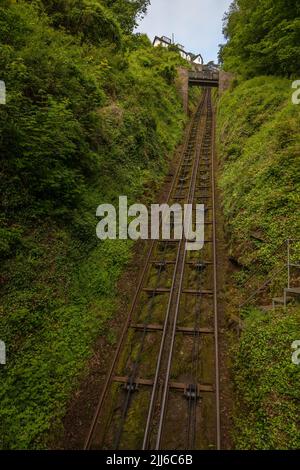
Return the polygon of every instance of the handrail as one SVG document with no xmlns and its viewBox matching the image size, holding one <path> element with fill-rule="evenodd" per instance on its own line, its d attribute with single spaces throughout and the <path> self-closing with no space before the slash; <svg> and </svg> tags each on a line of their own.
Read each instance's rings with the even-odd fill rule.
<svg viewBox="0 0 300 470">
<path fill-rule="evenodd" d="M 239 309 L 243 308 L 249 301 L 253 298 L 264 288 L 274 279 L 276 275 L 277 275 L 281 272 L 287 267 L 285 266 L 283 267 L 282 267 L 278 270 L 276 272 L 273 276 L 266 281 L 255 291 L 241 304 L 239 305 Z"/>
<path fill-rule="evenodd" d="M 287 242 L 287 240 L 284 240 L 278 247 L 274 249 L 274 250 L 270 255 L 270 257 L 274 256 Z M 257 275 L 257 270 L 253 272 L 252 272 L 248 278 L 243 282 L 243 287 L 247 285 L 251 279 Z"/>
<path fill-rule="evenodd" d="M 263 289 L 280 273 L 287 268 L 288 270 L 288 288 L 290 285 L 290 268 L 293 266 L 290 262 L 290 244 L 296 242 L 300 242 L 300 239 L 286 239 L 271 253 L 270 257 L 271 257 L 276 253 L 285 245 L 287 245 L 288 253 L 288 258 L 287 263 L 286 263 L 279 269 L 269 278 L 257 289 L 241 304 L 239 306 L 240 310 L 243 307 L 251 300 Z M 257 271 L 251 274 L 246 280 L 243 284 L 243 288 L 257 273 Z"/>
</svg>

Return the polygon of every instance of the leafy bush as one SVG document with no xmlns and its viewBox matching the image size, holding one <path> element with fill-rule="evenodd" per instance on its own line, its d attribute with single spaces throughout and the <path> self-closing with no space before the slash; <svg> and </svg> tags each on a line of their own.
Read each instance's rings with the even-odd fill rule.
<svg viewBox="0 0 300 470">
<path fill-rule="evenodd" d="M 99 45 L 105 40 L 112 41 L 119 48 L 122 42 L 122 34 L 120 26 L 117 20 L 115 20 L 113 12 L 107 8 L 98 0 L 46 0 L 40 0 L 45 11 L 49 16 L 54 27 L 63 27 L 72 34 L 81 37 L 86 41 Z"/>
<path fill-rule="evenodd" d="M 224 64 L 225 69 L 238 73 L 246 77 L 251 77 L 264 74 L 289 76 L 297 74 L 300 60 L 300 5 L 298 1 L 288 0 L 234 0 L 225 18 L 224 33 L 228 41 L 221 49 L 220 57 Z"/>
</svg>

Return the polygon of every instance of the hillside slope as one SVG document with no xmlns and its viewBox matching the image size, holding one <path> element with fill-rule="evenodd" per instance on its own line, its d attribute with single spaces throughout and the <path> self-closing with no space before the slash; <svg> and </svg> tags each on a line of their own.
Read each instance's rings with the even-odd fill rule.
<svg viewBox="0 0 300 470">
<path fill-rule="evenodd" d="M 229 317 L 241 314 L 245 326 L 240 338 L 233 337 L 233 347 L 231 352 L 232 374 L 234 384 L 235 402 L 233 435 L 236 448 L 252 450 L 265 449 L 300 449 L 299 402 L 300 368 L 292 363 L 292 343 L 300 338 L 300 307 L 290 307 L 287 312 L 283 310 L 264 312 L 257 308 L 261 303 L 270 304 L 272 295 L 282 295 L 282 290 L 287 284 L 287 268 L 283 269 L 287 259 L 286 245 L 278 249 L 287 238 L 299 238 L 300 232 L 299 206 L 300 202 L 300 107 L 291 103 L 291 81 L 285 78 L 262 76 L 232 84 L 232 88 L 223 95 L 218 104 L 218 129 L 217 134 L 219 158 L 219 185 L 221 190 L 230 257 L 234 263 L 235 268 L 229 283 L 227 309 Z M 237 306 L 279 269 L 281 273 L 277 274 L 272 285 L 257 295 L 241 312 Z M 299 272 L 293 272 L 293 281 L 299 286 Z M 299 243 L 293 255 L 299 260 L 300 248 Z"/>
<path fill-rule="evenodd" d="M 219 103 L 218 124 L 218 141 L 221 167 L 220 174 L 220 185 L 224 199 L 224 213 L 228 222 L 227 229 L 231 236 L 230 254 L 242 265 L 251 270 L 255 263 L 264 263 L 268 269 L 277 260 L 269 256 L 286 238 L 296 238 L 300 231 L 300 222 L 298 210 L 300 201 L 300 178 L 299 174 L 300 158 L 300 120 L 299 107 L 292 104 L 291 100 L 292 90 L 290 81 L 284 78 L 266 77 L 258 77 L 244 82 L 224 95 Z"/>
</svg>

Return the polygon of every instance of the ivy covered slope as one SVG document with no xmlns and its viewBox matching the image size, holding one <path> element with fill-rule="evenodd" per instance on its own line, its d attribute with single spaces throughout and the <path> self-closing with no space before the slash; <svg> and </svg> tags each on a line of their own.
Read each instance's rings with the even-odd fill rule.
<svg viewBox="0 0 300 470">
<path fill-rule="evenodd" d="M 6 449 L 45 448 L 50 432 L 59 430 L 66 406 L 90 355 L 94 339 L 101 334 L 111 337 L 106 325 L 116 306 L 116 283 L 131 255 L 131 244 L 125 241 L 101 242 L 96 239 L 96 207 L 102 203 L 116 202 L 119 195 L 126 194 L 131 201 L 147 193 L 152 194 L 167 168 L 167 159 L 180 139 L 185 118 L 175 84 L 176 67 L 182 63 L 178 53 L 152 48 L 148 38 L 131 34 L 138 17 L 146 7 L 149 1 L 128 2 L 124 0 L 24 1 L 4 0 L 0 8 L 0 79 L 5 80 L 7 89 L 7 105 L 0 105 L 1 185 L 0 220 L 0 338 L 7 344 L 7 365 L 0 368 L 0 447 Z"/>
<path fill-rule="evenodd" d="M 300 446 L 300 428 L 299 423 L 300 405 L 299 401 L 300 379 L 299 367 L 292 363 L 292 344 L 295 340 L 300 339 L 300 309 L 289 309 L 288 313 L 280 311 L 265 313 L 252 309 L 245 320 L 245 330 L 241 337 L 240 344 L 233 351 L 234 360 L 235 414 L 233 435 L 236 449 L 249 450 L 298 450 Z"/>
<path fill-rule="evenodd" d="M 300 202 L 300 107 L 291 104 L 291 94 L 290 81 L 284 78 L 258 77 L 244 82 L 224 95 L 219 103 L 218 126 L 218 144 L 221 167 L 219 181 L 223 197 L 223 205 L 230 245 L 230 255 L 244 266 L 238 277 L 239 281 L 257 271 L 250 286 L 243 291 L 242 284 L 238 284 L 238 300 L 246 298 L 269 277 L 269 273 L 282 267 L 283 258 L 273 254 L 274 250 L 281 245 L 282 241 L 290 237 L 299 238 L 300 230 L 299 206 Z M 239 345 L 233 353 L 235 392 L 237 397 L 234 436 L 237 449 L 295 449 L 300 447 L 300 429 L 299 424 L 300 404 L 299 400 L 300 378 L 300 368 L 291 363 L 291 343 L 300 338 L 300 308 L 290 309 L 288 314 L 284 312 L 259 313 L 250 307 L 245 317 L 245 328 Z M 286 270 L 282 270 L 277 281 L 279 288 L 274 293 L 279 296 L 286 283 Z"/>
<path fill-rule="evenodd" d="M 224 212 L 231 241 L 231 254 L 239 263 L 252 270 L 253 263 L 263 264 L 268 268 L 277 260 L 271 254 L 287 238 L 296 238 L 300 232 L 299 204 L 300 200 L 300 107 L 292 104 L 291 80 L 268 76 L 264 76 L 241 82 L 238 86 L 224 94 L 219 103 L 218 122 L 218 142 L 221 168 L 220 185 L 223 195 Z"/>
<path fill-rule="evenodd" d="M 236 78 L 231 87 L 219 101 L 217 134 L 220 163 L 219 178 L 231 256 L 237 261 L 241 268 L 233 280 L 230 309 L 236 313 L 238 304 L 285 262 L 287 258 L 273 254 L 286 238 L 300 238 L 300 106 L 292 105 L 292 82 L 296 75 L 300 58 L 299 35 L 299 3 L 286 0 L 234 0 L 225 21 L 224 32 L 228 41 L 222 48 L 220 54 L 224 69 L 234 73 Z M 289 307 L 287 312 L 281 310 L 262 312 L 258 307 L 265 300 L 271 304 L 271 293 L 266 292 L 263 299 L 256 297 L 257 306 L 245 309 L 243 316 L 245 328 L 231 354 L 236 403 L 233 435 L 236 449 L 300 449 L 299 413 L 300 367 L 292 363 L 292 343 L 300 338 L 300 306 Z M 277 288 L 276 295 L 282 295 L 282 289 L 287 283 L 285 269 L 276 278 Z M 243 281 L 251 273 L 253 279 L 243 288 Z"/>
</svg>

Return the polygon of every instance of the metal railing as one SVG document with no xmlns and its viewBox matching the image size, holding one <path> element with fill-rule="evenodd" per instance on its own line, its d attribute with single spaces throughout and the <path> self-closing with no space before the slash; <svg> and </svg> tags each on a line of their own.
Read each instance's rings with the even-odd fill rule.
<svg viewBox="0 0 300 470">
<path fill-rule="evenodd" d="M 284 267 L 280 267 L 282 268 L 278 270 L 259 287 L 253 292 L 250 295 L 244 302 L 239 305 L 239 309 L 241 309 L 247 305 L 249 305 L 249 302 L 253 299 L 275 279 L 277 275 L 278 275 L 285 270 L 285 265 Z"/>
<path fill-rule="evenodd" d="M 292 269 L 300 269 L 300 257 L 294 262 L 294 257 L 292 251 L 292 247 L 294 243 L 300 243 L 300 239 L 287 239 L 278 247 L 274 250 L 270 256 L 272 257 L 282 249 L 285 245 L 286 249 L 286 263 L 278 269 L 262 284 L 257 288 L 239 305 L 239 309 L 241 309 L 247 305 L 260 293 L 267 287 L 276 279 L 278 280 L 278 276 L 284 271 L 287 270 L 287 286 L 289 290 L 291 288 L 292 278 Z M 251 281 L 257 273 L 257 270 L 249 276 L 243 284 L 243 287 Z"/>
<path fill-rule="evenodd" d="M 291 268 L 300 268 L 300 261 L 298 258 L 298 261 L 293 263 L 292 264 L 291 248 L 293 244 L 293 243 L 300 242 L 300 239 L 289 239 L 285 242 L 287 242 L 287 259 L 288 279 L 288 289 L 290 289 L 291 285 Z"/>
</svg>

